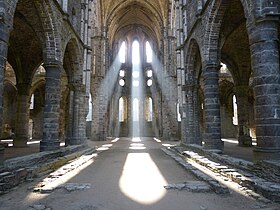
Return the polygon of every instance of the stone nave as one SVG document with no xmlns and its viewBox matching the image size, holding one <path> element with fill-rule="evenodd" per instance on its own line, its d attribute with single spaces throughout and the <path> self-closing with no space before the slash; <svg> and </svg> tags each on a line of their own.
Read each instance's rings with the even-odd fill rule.
<svg viewBox="0 0 280 210">
<path fill-rule="evenodd" d="M 244 151 L 247 160 L 254 162 L 266 177 L 273 173 L 276 183 L 280 183 L 280 57 L 280 0 L 274 0 L 77 0 L 0 0 L 0 99 L 1 155 L 2 173 L 9 166 L 7 160 L 12 157 L 21 157 L 26 154 L 58 151 L 75 146 L 86 147 L 87 143 L 123 137 L 153 137 L 162 141 L 173 141 L 182 147 L 191 148 L 211 155 L 224 153 L 237 158 L 240 151 Z M 236 147 L 229 146 L 229 142 Z"/>
</svg>

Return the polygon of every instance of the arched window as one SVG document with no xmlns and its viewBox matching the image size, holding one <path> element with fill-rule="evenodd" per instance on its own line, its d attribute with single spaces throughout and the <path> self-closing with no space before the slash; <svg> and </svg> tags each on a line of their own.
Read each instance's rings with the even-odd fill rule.
<svg viewBox="0 0 280 210">
<path fill-rule="evenodd" d="M 140 49 L 139 42 L 136 40 L 135 40 L 132 45 L 132 62 L 135 66 L 136 65 L 140 64 Z"/>
<path fill-rule="evenodd" d="M 146 112 L 146 121 L 151 122 L 153 117 L 153 102 L 151 97 L 147 97 L 146 100 L 146 104 L 145 108 Z"/>
<path fill-rule="evenodd" d="M 181 115 L 179 107 L 180 106 L 178 102 L 177 104 L 177 118 L 178 122 L 181 122 Z"/>
<path fill-rule="evenodd" d="M 121 97 L 119 100 L 119 122 L 124 122 L 126 120 L 127 116 L 127 102 L 125 97 Z"/>
<path fill-rule="evenodd" d="M 119 51 L 119 59 L 120 63 L 126 63 L 126 43 L 127 42 L 123 41 Z"/>
<path fill-rule="evenodd" d="M 89 111 L 87 117 L 86 116 L 86 121 L 92 121 L 92 98 L 90 93 L 88 103 L 89 107 Z"/>
<path fill-rule="evenodd" d="M 237 96 L 233 95 L 233 123 L 234 125 L 238 125 L 238 110 L 236 97 Z"/>
<path fill-rule="evenodd" d="M 34 109 L 34 94 L 31 95 L 30 104 L 30 108 L 31 110 Z"/>
<path fill-rule="evenodd" d="M 148 63 L 152 63 L 153 57 L 153 52 L 150 44 L 147 40 L 146 45 L 146 62 Z"/>
<path fill-rule="evenodd" d="M 133 117 L 133 121 L 139 121 L 139 100 L 136 98 L 134 98 L 133 101 L 133 111 L 132 109 Z"/>
</svg>

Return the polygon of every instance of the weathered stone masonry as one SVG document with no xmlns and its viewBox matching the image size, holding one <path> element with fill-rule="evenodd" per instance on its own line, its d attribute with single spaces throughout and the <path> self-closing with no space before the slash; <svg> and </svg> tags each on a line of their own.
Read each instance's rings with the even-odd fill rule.
<svg viewBox="0 0 280 210">
<path fill-rule="evenodd" d="M 270 158 L 279 156 L 279 100 L 279 36 L 279 1 L 247 1 L 243 0 L 219 1 L 210 0 L 201 2 L 193 1 L 188 2 L 182 1 L 177 1 L 177 13 L 183 21 L 188 19 L 185 26 L 182 22 L 177 24 L 178 31 L 183 31 L 184 42 L 186 58 L 185 62 L 186 73 L 186 84 L 193 84 L 193 77 L 188 76 L 193 70 L 193 66 L 189 64 L 192 56 L 191 43 L 194 39 L 198 44 L 201 57 L 201 69 L 203 82 L 198 82 L 204 93 L 204 100 L 203 104 L 197 104 L 198 107 L 202 106 L 204 115 L 203 128 L 199 131 L 203 137 L 204 145 L 205 149 L 217 149 L 222 150 L 221 133 L 220 105 L 219 92 L 219 81 L 226 81 L 226 78 L 219 78 L 220 63 L 225 62 L 233 79 L 228 81 L 235 86 L 232 94 L 236 94 L 238 110 L 238 138 L 240 146 L 251 146 L 251 140 L 249 126 L 252 127 L 252 120 L 249 121 L 250 109 L 249 96 L 251 85 L 254 91 L 254 114 L 254 126 L 256 130 L 257 146 L 255 153 L 257 159 Z M 179 105 L 183 108 L 182 113 L 187 113 L 187 119 L 182 121 L 182 129 L 188 132 L 182 132 L 182 140 L 187 144 L 193 143 L 189 138 L 190 130 L 193 130 L 193 122 L 197 122 L 196 115 L 192 114 L 193 104 L 196 99 L 193 97 L 197 95 L 196 90 L 189 85 L 182 89 L 179 84 L 179 94 L 186 95 L 187 106 L 182 99 Z M 181 34 L 177 32 L 177 39 L 183 39 Z"/>
<path fill-rule="evenodd" d="M 41 142 L 41 151 L 59 149 L 63 136 L 60 136 L 60 131 L 59 126 L 65 117 L 61 115 L 60 109 L 66 109 L 66 107 L 60 107 L 61 103 L 61 86 L 62 73 L 68 74 L 68 83 L 73 81 L 77 86 L 74 91 L 74 98 L 69 99 L 69 103 L 62 103 L 74 108 L 72 112 L 76 114 L 73 118 L 72 129 L 75 135 L 71 135 L 65 132 L 69 141 L 68 144 L 83 144 L 86 138 L 85 133 L 85 119 L 86 113 L 85 109 L 86 83 L 81 62 L 89 60 L 90 56 L 86 56 L 83 60 L 83 48 L 86 47 L 90 54 L 88 41 L 91 33 L 88 25 L 88 16 L 90 9 L 89 1 L 68 1 L 68 5 L 62 5 L 63 2 L 48 0 L 39 2 L 29 0 L 15 1 L 0 1 L 1 25 L 1 46 L 0 82 L 1 96 L 0 101 L 2 105 L 3 85 L 3 79 L 6 66 L 6 60 L 11 64 L 15 71 L 18 94 L 18 107 L 16 124 L 14 128 L 15 136 L 14 146 L 26 146 L 29 136 L 29 110 L 31 94 L 34 94 L 30 90 L 34 90 L 33 86 L 34 67 L 43 64 L 45 72 L 45 97 L 44 104 L 43 127 L 36 126 L 36 129 L 43 129 L 43 138 Z M 20 40 L 18 43 L 29 43 L 33 41 L 34 45 L 30 44 L 29 46 L 11 45 L 8 47 L 9 42 L 13 42 Z M 21 52 L 18 60 L 24 65 L 22 69 L 15 65 L 16 54 Z M 71 41 L 71 51 L 65 48 Z M 81 15 L 81 9 L 83 5 L 84 16 Z M 66 49 L 67 57 L 65 61 L 64 49 Z M 33 29 L 33 34 L 30 34 L 30 29 Z M 70 58 L 70 65 L 62 63 L 69 62 Z M 10 57 L 7 59 L 8 51 Z M 36 47 L 36 44 L 43 47 Z M 36 122 L 41 121 L 36 118 Z M 29 33 L 30 37 L 26 37 Z M 3 120 L 1 113 L 1 121 Z M 66 66 L 67 69 L 62 69 Z"/>
</svg>

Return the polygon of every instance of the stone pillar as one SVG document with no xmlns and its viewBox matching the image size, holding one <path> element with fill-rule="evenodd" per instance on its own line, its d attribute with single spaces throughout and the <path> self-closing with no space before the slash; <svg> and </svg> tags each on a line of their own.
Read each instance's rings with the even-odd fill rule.
<svg viewBox="0 0 280 210">
<path fill-rule="evenodd" d="M 93 111 L 92 132 L 91 139 L 95 141 L 105 141 L 107 136 L 106 131 L 106 119 L 107 105 L 107 101 L 105 93 L 103 92 L 107 91 L 101 88 L 101 87 L 104 80 L 103 77 L 97 77 L 97 76 L 93 78 L 92 82 L 93 90 L 97 90 L 99 91 L 94 91 L 92 99 L 93 103 Z"/>
<path fill-rule="evenodd" d="M 249 92 L 249 87 L 247 86 L 236 86 L 235 89 L 236 97 L 237 101 L 238 113 L 238 140 L 239 146 L 252 146 L 252 138 L 250 137 L 249 124 L 249 104 L 248 100 Z"/>
<path fill-rule="evenodd" d="M 60 115 L 61 81 L 61 71 L 62 67 L 61 64 L 55 63 L 57 64 L 43 64 L 46 71 L 46 75 L 45 98 L 44 118 L 43 133 L 43 138 L 40 144 L 40 151 L 51 151 L 56 150 L 60 148 L 59 133 L 59 119 Z"/>
<path fill-rule="evenodd" d="M 5 3 L 6 5 L 5 1 L 4 1 L 0 3 L 0 10 L 1 8 L 0 17 L 0 136 L 2 136 L 3 113 L 3 99 L 4 79 L 4 70 L 6 66 L 7 55 L 8 49 L 8 44 L 9 31 L 6 23 L 5 22 L 5 10 L 6 12 Z M 3 160 L 2 155 L 3 157 L 4 149 L 4 145 L 3 147 L 0 143 L 0 165 L 2 164 Z"/>
<path fill-rule="evenodd" d="M 199 86 L 190 84 L 185 86 L 186 91 L 187 95 L 186 99 L 187 103 L 187 107 L 186 112 L 187 112 L 186 119 L 187 120 L 186 125 L 186 144 L 194 144 L 201 145 L 200 131 L 199 126 L 198 107 L 198 87 Z"/>
<path fill-rule="evenodd" d="M 15 127 L 15 135 L 13 145 L 15 147 L 25 147 L 27 146 L 27 142 L 29 138 L 29 121 L 30 95 L 30 91 L 31 85 L 27 83 L 20 83 L 16 85 L 17 87 L 17 109 Z"/>
<path fill-rule="evenodd" d="M 33 118 L 34 125 L 33 128 L 33 139 L 42 139 L 43 137 L 43 113 L 44 115 L 43 110 L 44 108 L 43 107 L 39 107 L 37 112 L 35 116 Z"/>
<path fill-rule="evenodd" d="M 186 142 L 184 143 L 189 144 L 194 144 L 194 133 L 193 128 L 194 122 L 193 107 L 194 109 L 193 98 L 193 86 L 192 84 L 188 84 L 184 87 L 186 87 L 186 129 Z"/>
<path fill-rule="evenodd" d="M 69 115 L 68 129 L 68 133 L 66 141 L 66 145 L 78 145 L 85 144 L 86 142 L 86 111 L 85 107 L 87 104 L 86 97 L 85 86 L 81 84 L 70 84 L 70 92 L 69 103 L 70 103 L 68 116 Z"/>
<path fill-rule="evenodd" d="M 163 31 L 164 40 L 163 41 L 163 70 L 162 93 L 163 97 L 162 106 L 162 111 L 163 119 L 162 117 L 163 129 L 163 138 L 166 140 L 174 140 L 178 138 L 177 134 L 178 132 L 178 123 L 176 115 L 177 111 L 177 97 L 178 97 L 176 72 L 175 63 L 176 65 L 175 42 L 175 37 L 169 36 L 168 31 L 165 27 Z"/>
<path fill-rule="evenodd" d="M 252 65 L 255 102 L 255 114 L 256 126 L 257 146 L 255 150 L 255 155 L 259 156 L 260 159 L 266 158 L 272 158 L 274 157 L 279 158 L 280 154 L 280 83 L 279 60 L 279 49 L 278 30 L 279 24 L 278 19 L 269 18 L 269 16 L 265 18 L 257 21 L 256 25 L 249 27 L 249 34 L 251 50 Z"/>
<path fill-rule="evenodd" d="M 181 140 L 183 144 L 187 144 L 188 142 L 188 138 L 187 140 L 188 133 L 187 118 L 187 107 L 186 103 L 182 103 L 181 110 L 180 109 L 181 117 Z"/>
<path fill-rule="evenodd" d="M 203 69 L 204 87 L 204 105 L 205 119 L 204 142 L 205 142 L 204 147 L 205 149 L 214 150 L 223 150 L 223 143 L 221 140 L 221 124 L 220 113 L 219 90 L 219 75 L 218 73 L 220 66 L 216 64 L 206 64 Z"/>
<path fill-rule="evenodd" d="M 177 88 L 175 80 L 175 78 L 171 77 L 166 77 L 164 83 L 162 92 L 163 96 L 162 109 L 163 109 L 162 113 L 163 131 L 163 136 L 164 140 L 173 140 L 177 139 L 178 126 L 177 117 L 177 109 L 176 105 L 177 99 Z"/>
<path fill-rule="evenodd" d="M 194 85 L 193 90 L 193 126 L 194 138 L 193 143 L 199 145 L 203 144 L 202 143 L 201 138 L 200 126 L 199 111 L 200 103 L 199 105 L 198 94 L 199 87 L 198 85 Z"/>
</svg>

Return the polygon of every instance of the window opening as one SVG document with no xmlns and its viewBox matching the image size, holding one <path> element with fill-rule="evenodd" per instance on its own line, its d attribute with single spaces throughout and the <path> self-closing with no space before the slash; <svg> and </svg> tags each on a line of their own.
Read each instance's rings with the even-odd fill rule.
<svg viewBox="0 0 280 210">
<path fill-rule="evenodd" d="M 119 51 L 119 57 L 120 63 L 126 63 L 126 42 L 122 42 L 122 44 Z"/>
<path fill-rule="evenodd" d="M 151 122 L 153 117 L 153 104 L 152 99 L 153 98 L 149 97 L 147 98 L 146 99 L 146 120 L 149 122 Z"/>
<path fill-rule="evenodd" d="M 233 123 L 234 125 L 238 125 L 238 110 L 236 97 L 237 96 L 233 95 Z"/>
<path fill-rule="evenodd" d="M 146 59 L 147 63 L 152 63 L 153 57 L 152 49 L 150 44 L 147 40 L 146 45 Z"/>
</svg>

